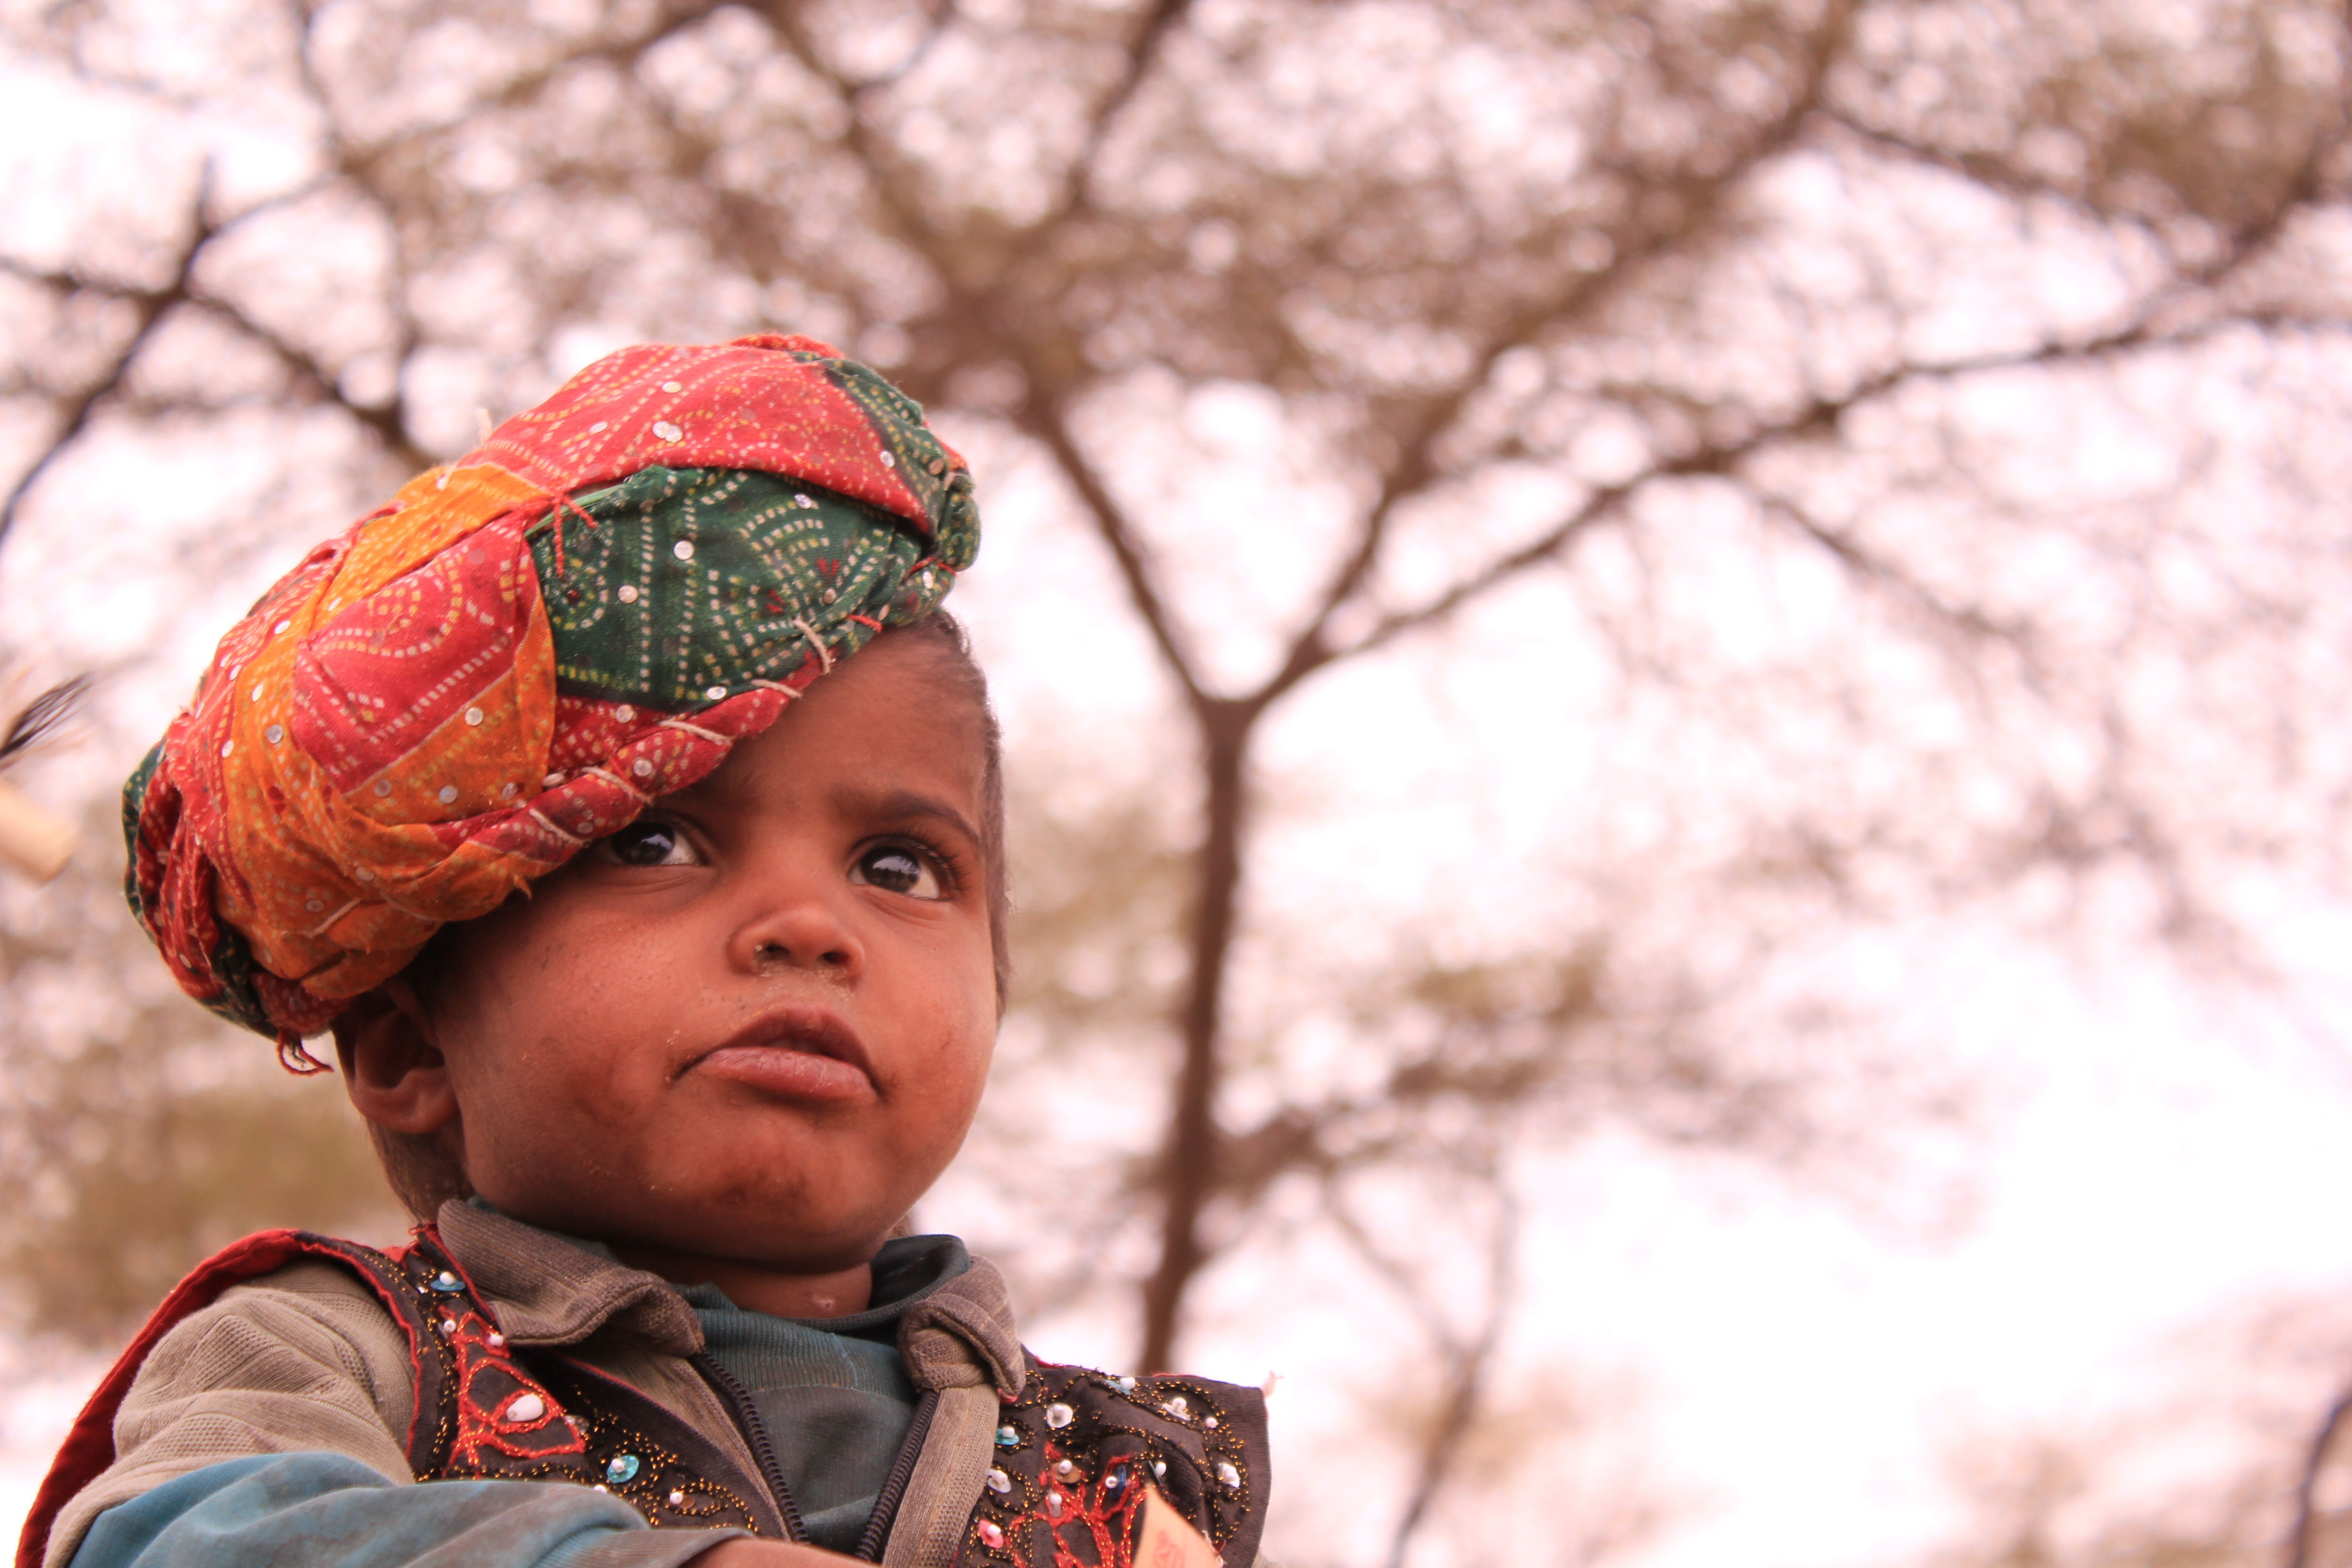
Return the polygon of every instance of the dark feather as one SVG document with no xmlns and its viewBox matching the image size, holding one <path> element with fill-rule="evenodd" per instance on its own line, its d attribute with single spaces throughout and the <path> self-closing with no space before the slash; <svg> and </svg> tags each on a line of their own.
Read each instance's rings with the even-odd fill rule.
<svg viewBox="0 0 2352 1568">
<path fill-rule="evenodd" d="M 72 678 L 39 694 L 10 721 L 4 737 L 0 737 L 0 769 L 7 766 L 72 716 L 89 683 L 88 676 Z"/>
</svg>

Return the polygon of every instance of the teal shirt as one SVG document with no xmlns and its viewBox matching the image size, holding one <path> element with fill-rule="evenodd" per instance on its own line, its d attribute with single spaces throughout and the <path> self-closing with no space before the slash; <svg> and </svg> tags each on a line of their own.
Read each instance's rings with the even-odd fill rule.
<svg viewBox="0 0 2352 1568">
<path fill-rule="evenodd" d="M 969 1253 L 955 1237 L 904 1237 L 886 1244 L 873 1262 L 873 1306 L 853 1316 L 825 1320 L 789 1320 L 736 1307 L 716 1286 L 697 1285 L 682 1290 L 702 1325 L 708 1352 L 750 1393 L 812 1543 L 845 1553 L 856 1548 L 911 1425 L 918 1398 L 896 1344 L 897 1324 L 907 1309 L 970 1268 Z"/>
</svg>

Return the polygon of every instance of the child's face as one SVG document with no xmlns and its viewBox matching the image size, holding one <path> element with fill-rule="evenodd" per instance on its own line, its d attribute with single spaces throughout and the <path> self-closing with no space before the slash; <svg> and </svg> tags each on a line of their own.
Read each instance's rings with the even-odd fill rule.
<svg viewBox="0 0 2352 1568">
<path fill-rule="evenodd" d="M 498 1209 L 549 1227 L 612 1241 L 809 1272 L 860 1264 L 955 1154 L 976 1110 L 997 1016 L 980 819 L 984 762 L 980 718 L 922 639 L 886 636 L 845 663 L 700 784 L 672 795 L 502 910 L 467 927 L 421 1007 L 422 1026 L 446 1061 L 470 1182 Z"/>
</svg>

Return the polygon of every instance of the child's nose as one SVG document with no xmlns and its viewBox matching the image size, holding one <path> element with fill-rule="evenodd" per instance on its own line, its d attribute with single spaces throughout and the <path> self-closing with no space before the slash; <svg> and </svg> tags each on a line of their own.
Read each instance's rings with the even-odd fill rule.
<svg viewBox="0 0 2352 1568">
<path fill-rule="evenodd" d="M 803 895 L 772 899 L 755 915 L 740 924 L 730 942 L 730 961 L 745 973 L 761 974 L 788 968 L 807 970 L 835 978 L 853 978 L 863 969 L 863 949 L 839 910 L 821 896 Z"/>
</svg>

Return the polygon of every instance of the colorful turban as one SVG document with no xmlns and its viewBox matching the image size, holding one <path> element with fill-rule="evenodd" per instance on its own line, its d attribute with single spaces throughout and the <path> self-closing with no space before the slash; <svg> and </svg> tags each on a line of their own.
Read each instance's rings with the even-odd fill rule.
<svg viewBox="0 0 2352 1568">
<path fill-rule="evenodd" d="M 603 358 L 457 462 L 413 479 L 389 504 L 310 552 L 223 639 L 191 702 L 124 787 L 129 900 L 184 989 L 219 1014 L 275 1037 L 289 1067 L 315 1068 L 299 1041 L 326 1028 L 348 1002 L 402 969 L 443 923 L 475 918 L 719 764 L 735 742 L 760 733 L 809 684 L 881 630 L 931 612 L 978 548 L 969 468 L 929 431 L 917 406 L 868 370 L 805 338 L 758 337 L 710 347 L 638 346 Z"/>
</svg>

